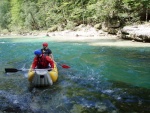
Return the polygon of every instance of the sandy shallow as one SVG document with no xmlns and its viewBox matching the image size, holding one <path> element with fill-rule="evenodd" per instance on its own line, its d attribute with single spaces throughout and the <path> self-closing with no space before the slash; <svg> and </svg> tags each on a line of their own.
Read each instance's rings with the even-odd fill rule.
<svg viewBox="0 0 150 113">
<path fill-rule="evenodd" d="M 114 42 L 98 42 L 90 43 L 90 45 L 97 46 L 114 46 L 127 47 L 150 47 L 150 44 L 148 43 L 134 42 L 122 40 L 117 40 Z"/>
<path fill-rule="evenodd" d="M 92 46 L 113 46 L 128 47 L 150 47 L 150 43 L 138 42 L 134 42 L 130 40 L 126 40 L 118 39 L 118 37 L 114 35 L 110 35 L 94 36 L 79 36 L 63 35 L 47 36 L 44 33 L 36 36 L 6 36 L 0 37 L 0 41 L 3 38 L 28 38 L 32 39 L 30 38 L 42 39 L 40 40 L 44 39 L 52 41 L 61 42 L 80 42 L 84 43 L 83 42 L 87 43 Z"/>
<path fill-rule="evenodd" d="M 52 39 L 53 41 L 64 42 L 85 42 L 92 46 L 113 46 L 128 47 L 150 47 L 150 43 L 137 42 L 133 42 L 130 40 L 125 40 L 119 39 L 115 36 L 105 36 L 101 37 L 77 37 L 75 38 L 71 37 L 73 38 L 67 37 L 62 37 L 56 38 L 56 37 Z"/>
</svg>

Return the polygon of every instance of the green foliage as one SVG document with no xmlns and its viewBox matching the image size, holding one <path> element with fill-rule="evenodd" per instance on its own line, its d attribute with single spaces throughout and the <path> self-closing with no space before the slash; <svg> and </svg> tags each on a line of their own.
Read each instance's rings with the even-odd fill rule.
<svg viewBox="0 0 150 113">
<path fill-rule="evenodd" d="M 146 14 L 148 17 L 148 13 L 150 10 L 150 1 L 148 0 L 122 0 L 124 1 L 124 5 L 125 4 L 129 7 L 127 11 L 128 11 L 128 14 L 132 16 L 133 20 L 135 17 L 138 21 L 141 17 L 142 19 L 143 14 L 142 16 L 141 14 L 145 13 L 145 21 L 147 17 L 146 18 Z"/>
<path fill-rule="evenodd" d="M 22 26 L 23 24 L 23 22 L 20 14 L 21 12 L 21 0 L 10 0 L 10 5 L 11 5 L 10 9 L 11 17 L 11 26 L 17 26 L 15 27 L 19 26 Z"/>
<path fill-rule="evenodd" d="M 52 32 L 57 30 L 58 26 L 56 25 L 52 27 L 47 30 L 48 32 Z"/>
<path fill-rule="evenodd" d="M 70 21 L 68 21 L 66 26 L 65 29 L 72 29 L 73 30 L 75 28 L 76 24 L 74 22 Z"/>
<path fill-rule="evenodd" d="M 46 30 L 52 28 L 50 27 L 55 28 L 56 25 L 57 27 L 57 31 L 60 27 L 60 29 L 71 29 L 75 26 L 81 24 L 89 24 L 94 25 L 98 23 L 100 23 L 108 19 L 110 19 L 114 17 L 117 17 L 121 19 L 128 19 L 128 21 L 137 22 L 135 21 L 144 20 L 148 20 L 150 9 L 150 1 L 148 0 L 1 0 L 0 3 L 0 28 L 3 29 L 8 29 L 15 30 L 13 29 L 21 30 L 25 29 L 32 30 Z"/>
<path fill-rule="evenodd" d="M 4 34 L 8 34 L 9 33 L 8 29 L 4 29 L 0 31 L 0 33 Z"/>
<path fill-rule="evenodd" d="M 39 10 L 35 2 L 33 2 L 27 1 L 29 2 L 24 2 L 22 5 L 22 9 L 23 13 L 22 16 L 24 19 L 24 27 L 28 29 L 35 30 L 39 29 L 38 21 L 39 17 L 38 10 Z"/>
<path fill-rule="evenodd" d="M 10 19 L 10 15 L 9 10 L 10 5 L 8 0 L 4 0 L 0 2 L 0 28 L 5 29 L 7 28 L 10 21 L 9 17 Z"/>
</svg>

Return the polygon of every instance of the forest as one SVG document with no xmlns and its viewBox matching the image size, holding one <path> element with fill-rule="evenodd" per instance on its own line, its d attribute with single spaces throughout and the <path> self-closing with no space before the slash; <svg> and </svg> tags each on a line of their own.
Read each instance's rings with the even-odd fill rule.
<svg viewBox="0 0 150 113">
<path fill-rule="evenodd" d="M 93 26 L 96 24 L 101 23 L 105 21 L 109 18 L 110 20 L 112 15 L 120 19 L 122 23 L 122 25 L 146 21 L 149 21 L 150 17 L 150 1 L 148 0 L 1 0 L 0 3 L 0 32 L 25 31 L 42 30 L 50 30 L 48 29 L 55 31 L 55 30 L 60 31 L 67 29 L 71 29 L 81 24 L 91 25 Z"/>
</svg>

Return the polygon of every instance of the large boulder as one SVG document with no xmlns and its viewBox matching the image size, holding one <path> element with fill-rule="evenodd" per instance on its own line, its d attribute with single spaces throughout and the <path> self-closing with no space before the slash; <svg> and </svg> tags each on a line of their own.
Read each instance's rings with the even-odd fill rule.
<svg viewBox="0 0 150 113">
<path fill-rule="evenodd" d="M 135 41 L 146 42 L 150 42 L 150 23 L 148 23 L 141 25 L 127 26 L 123 27 L 118 33 L 118 37 L 123 39 L 127 39 Z"/>
</svg>

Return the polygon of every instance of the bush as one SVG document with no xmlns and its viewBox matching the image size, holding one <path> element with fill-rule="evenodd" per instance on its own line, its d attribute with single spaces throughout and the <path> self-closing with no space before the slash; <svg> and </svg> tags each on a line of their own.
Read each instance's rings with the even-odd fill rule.
<svg viewBox="0 0 150 113">
<path fill-rule="evenodd" d="M 48 32 L 52 32 L 57 31 L 57 27 L 58 28 L 56 24 L 55 26 L 53 26 L 46 31 Z"/>
<path fill-rule="evenodd" d="M 76 24 L 74 22 L 70 21 L 68 21 L 66 26 L 65 29 L 68 29 L 73 30 L 75 28 Z"/>
<path fill-rule="evenodd" d="M 3 29 L 3 31 L 2 29 L 0 33 L 3 34 L 9 34 L 10 33 L 8 29 Z"/>
</svg>

